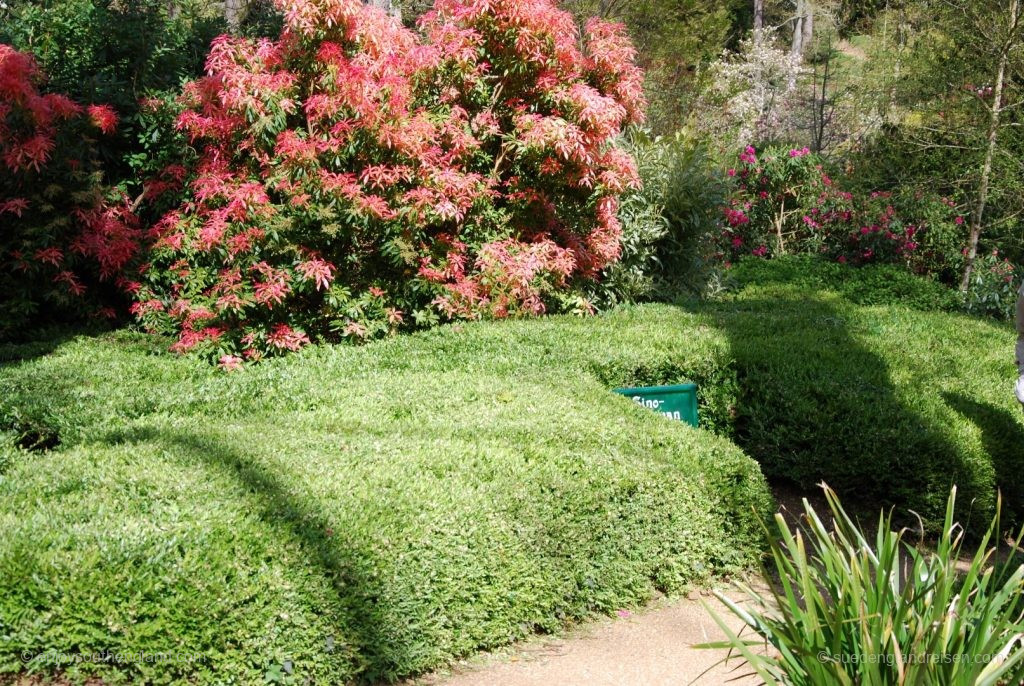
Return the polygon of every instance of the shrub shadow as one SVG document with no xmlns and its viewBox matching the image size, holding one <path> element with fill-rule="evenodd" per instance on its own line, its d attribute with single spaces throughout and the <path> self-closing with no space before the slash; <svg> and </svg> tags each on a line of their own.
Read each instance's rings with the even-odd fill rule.
<svg viewBox="0 0 1024 686">
<path fill-rule="evenodd" d="M 899 394 L 886 360 L 857 340 L 850 308 L 831 296 L 808 298 L 804 292 L 783 292 L 704 305 L 695 310 L 726 334 L 737 365 L 739 382 L 733 440 L 760 463 L 769 480 L 817 493 L 816 483 L 824 482 L 833 487 L 851 510 L 876 519 L 880 509 L 894 508 L 894 517 L 901 525 L 918 525 L 910 510 L 920 514 L 932 530 L 940 524 L 951 485 L 958 484 L 962 503 L 975 502 L 974 510 L 984 526 L 995 499 L 990 469 L 966 459 L 940 418 L 922 413 Z M 960 510 L 966 519 L 971 514 L 969 505 Z"/>
<path fill-rule="evenodd" d="M 122 443 L 146 442 L 159 444 L 171 452 L 183 453 L 217 471 L 223 471 L 234 477 L 251 499 L 253 510 L 268 527 L 297 542 L 307 554 L 307 559 L 334 588 L 345 615 L 334 620 L 335 634 L 324 637 L 325 650 L 338 653 L 353 661 L 361 683 L 373 683 L 390 677 L 389 667 L 401 661 L 401 656 L 395 654 L 396 646 L 388 638 L 386 629 L 372 612 L 376 599 L 383 594 L 380 582 L 372 579 L 372 570 L 367 569 L 361 557 L 345 550 L 339 543 L 331 521 L 315 504 L 302 502 L 291 493 L 269 467 L 211 437 L 141 428 L 113 436 L 111 442 Z"/>
<path fill-rule="evenodd" d="M 60 331 L 21 340 L 0 340 L 0 368 L 33 360 L 50 354 L 62 345 L 80 334 L 89 334 L 89 331 L 75 331 L 66 329 Z"/>
<path fill-rule="evenodd" d="M 1024 483 L 1021 478 L 1024 473 L 1024 425 L 1019 414 L 969 397 L 962 393 L 943 393 L 944 399 L 950 407 L 976 425 L 980 431 L 984 448 L 992 460 L 1003 497 L 1005 511 L 1018 516 L 1024 511 Z"/>
</svg>

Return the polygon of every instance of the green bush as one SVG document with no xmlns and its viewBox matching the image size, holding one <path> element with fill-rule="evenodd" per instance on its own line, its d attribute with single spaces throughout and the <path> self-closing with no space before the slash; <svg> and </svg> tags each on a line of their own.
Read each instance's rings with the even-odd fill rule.
<svg viewBox="0 0 1024 686">
<path fill-rule="evenodd" d="M 682 131 L 670 136 L 651 137 L 647 131 L 632 129 L 625 138 L 625 146 L 636 161 L 643 187 L 625 193 L 622 197 L 618 216 L 622 226 L 622 254 L 619 262 L 606 269 L 600 283 L 594 289 L 596 302 L 601 306 L 653 298 L 671 300 L 682 295 L 698 295 L 706 292 L 717 276 L 717 265 L 712 255 L 721 206 L 728 192 L 728 184 L 702 145 Z"/>
<path fill-rule="evenodd" d="M 1004 324 L 930 309 L 948 309 L 956 305 L 956 293 L 918 277 L 901 278 L 884 267 L 854 268 L 796 259 L 741 263 L 734 271 L 740 286 L 725 298 L 700 308 L 705 325 L 726 333 L 739 380 L 739 397 L 735 400 L 734 440 L 761 464 L 766 476 L 810 487 L 824 480 L 845 497 L 873 505 L 896 505 L 902 517 L 909 508 L 921 514 L 933 531 L 941 519 L 948 488 L 955 483 L 983 520 L 993 511 L 997 486 L 1003 489 L 1008 515 L 1017 518 L 1024 514 L 1024 491 L 1017 476 L 1024 467 L 1024 426 L 1012 393 L 1014 332 Z"/>
<path fill-rule="evenodd" d="M 691 294 L 703 294 L 714 280 L 717 266 L 713 259 L 714 239 L 720 219 L 720 210 L 729 190 L 729 184 L 704 147 L 682 133 L 664 142 L 663 162 L 660 175 L 643 181 L 652 185 L 660 191 L 668 232 L 658 243 L 657 256 L 662 269 L 658 274 L 659 289 L 664 295 Z"/>
<path fill-rule="evenodd" d="M 1018 293 L 1018 285 L 1021 279 L 1020 270 L 1011 262 L 996 251 L 988 254 L 979 255 L 975 264 L 967 292 L 964 297 L 963 306 L 967 312 L 1009 320 L 1014 320 Z"/>
<path fill-rule="evenodd" d="M 295 679 L 327 683 L 394 678 L 589 615 L 645 601 L 657 589 L 671 592 L 750 565 L 762 542 L 752 510 L 773 507 L 757 466 L 726 440 L 662 418 L 612 393 L 594 370 L 630 369 L 632 360 L 659 360 L 663 368 L 708 364 L 725 350 L 716 334 L 662 336 L 666 324 L 694 319 L 671 308 L 625 309 L 597 319 L 561 318 L 448 327 L 360 347 L 320 348 L 227 374 L 196 360 L 159 354 L 167 342 L 125 333 L 69 341 L 56 347 L 5 346 L 0 371 L 0 431 L 48 430 L 60 440 L 50 451 L 17 452 L 0 483 L 0 672 L 62 673 L 75 684 L 95 675 L 108 683 L 220 682 L 227 673 L 238 683 L 260 683 L 292 661 Z M 204 656 L 196 663 L 55 666 L 48 652 L 186 651 Z M 43 657 L 23 663 L 22 652 Z"/>
<path fill-rule="evenodd" d="M 849 183 L 863 191 L 891 189 L 906 197 L 937 195 L 949 197 L 966 220 L 975 201 L 975 183 L 980 158 L 948 144 L 945 131 L 927 131 L 917 122 L 906 120 L 901 124 L 884 126 L 878 135 L 870 137 L 846 159 Z M 1024 147 L 1024 138 L 1013 132 L 1000 142 L 1005 153 L 994 158 L 984 231 L 981 237 L 981 253 L 997 249 L 1016 264 L 1024 264 L 1024 243 L 1020 241 L 1022 200 L 1018 160 Z M 951 256 L 958 263 L 963 263 L 959 253 L 966 244 L 966 221 Z M 957 282 L 962 273 L 953 275 L 951 282 Z"/>
<path fill-rule="evenodd" d="M 621 254 L 618 261 L 603 270 L 601 280 L 591 287 L 592 299 L 598 306 L 605 307 L 621 303 L 635 303 L 651 296 L 655 287 L 655 276 L 663 270 L 657 254 L 658 242 L 668 234 L 668 222 L 664 214 L 664 190 L 662 183 L 666 162 L 666 146 L 658 139 L 651 139 L 644 131 L 633 129 L 624 136 L 624 147 L 635 159 L 639 175 L 643 182 L 642 187 L 626 191 L 620 198 L 618 216 L 622 229 L 620 240 Z"/>
<path fill-rule="evenodd" d="M 861 305 L 897 305 L 924 311 L 955 311 L 961 302 L 956 291 L 930 278 L 917 276 L 896 265 L 867 265 L 854 269 L 816 256 L 795 255 L 778 258 L 772 261 L 751 258 L 743 259 L 727 272 L 727 282 L 735 290 L 757 285 L 789 285 L 797 288 L 835 291 L 851 302 Z"/>
<path fill-rule="evenodd" d="M 842 508 L 834 491 L 824 488 L 831 516 L 827 525 L 804 499 L 805 525 L 795 532 L 779 513 L 771 537 L 771 566 L 765 577 L 779 580 L 768 593 L 741 584 L 747 602 L 738 603 L 719 592 L 718 598 L 758 639 L 741 638 L 709 607 L 728 640 L 703 646 L 736 649 L 765 684 L 796 686 L 835 684 L 992 686 L 1019 683 L 1024 676 L 1023 636 L 1024 568 L 1017 550 L 1011 548 L 1010 559 L 996 565 L 1001 532 L 998 516 L 965 567 L 964 528 L 954 517 L 955 490 L 950 494 L 940 536 L 934 550 L 924 550 L 907 541 L 907 530 L 893 531 L 891 516 L 880 515 L 876 534 L 864 533 Z"/>
<path fill-rule="evenodd" d="M 195 0 L 179 0 L 169 3 L 159 0 L 22 0 L 0 7 L 0 42 L 32 53 L 49 79 L 49 87 L 82 102 L 112 104 L 123 117 L 135 112 L 139 99 L 154 91 L 176 90 L 183 80 L 202 73 L 210 41 L 224 29 L 224 24 L 206 3 Z"/>
</svg>

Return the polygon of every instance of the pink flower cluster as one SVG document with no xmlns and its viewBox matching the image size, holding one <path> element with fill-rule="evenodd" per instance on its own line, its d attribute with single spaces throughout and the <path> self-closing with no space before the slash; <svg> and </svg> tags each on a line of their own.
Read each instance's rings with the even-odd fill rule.
<svg viewBox="0 0 1024 686">
<path fill-rule="evenodd" d="M 723 211 L 727 224 L 731 227 L 739 227 L 750 222 L 749 218 L 742 209 L 735 209 L 727 206 Z"/>
<path fill-rule="evenodd" d="M 766 258 L 778 251 L 826 253 L 841 263 L 855 264 L 881 261 L 905 264 L 916 270 L 923 271 L 945 258 L 931 250 L 922 250 L 922 239 L 935 229 L 924 219 L 907 213 L 907 203 L 894 198 L 892 193 L 877 191 L 862 197 L 841 189 L 825 172 L 821 163 L 808 148 L 774 148 L 758 152 L 748 146 L 739 156 L 740 167 L 728 173 L 739 181 L 736 190 L 724 208 L 719 257 L 726 262 L 747 254 Z M 918 208 L 925 217 L 948 212 L 948 227 L 961 227 L 964 223 L 963 217 L 955 213 L 956 204 L 948 199 L 926 198 L 918 194 L 908 208 L 912 212 Z M 927 203 L 942 209 L 927 210 Z"/>
</svg>

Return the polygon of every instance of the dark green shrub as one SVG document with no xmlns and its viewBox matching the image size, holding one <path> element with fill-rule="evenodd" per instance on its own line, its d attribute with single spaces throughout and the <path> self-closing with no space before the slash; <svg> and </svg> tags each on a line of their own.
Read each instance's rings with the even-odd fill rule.
<svg viewBox="0 0 1024 686">
<path fill-rule="evenodd" d="M 657 252 L 658 242 L 668 234 L 668 222 L 664 212 L 664 194 L 663 179 L 666 167 L 667 147 L 660 139 L 653 139 L 644 131 L 634 128 L 624 136 L 624 147 L 634 158 L 640 178 L 643 182 L 641 187 L 626 191 L 620 198 L 618 216 L 622 229 L 620 240 L 621 252 L 619 260 L 605 269 L 599 282 L 591 288 L 594 302 L 602 307 L 623 303 L 638 302 L 650 296 L 654 290 L 656 276 L 663 271 Z"/>
<path fill-rule="evenodd" d="M 944 196 L 951 200 L 962 216 L 967 217 L 972 206 L 980 159 L 977 155 L 978 148 L 968 155 L 948 138 L 948 131 L 929 129 L 908 121 L 903 124 L 886 126 L 847 158 L 847 182 L 855 192 L 888 189 L 903 195 Z M 982 234 L 980 253 L 995 249 L 1016 264 L 1024 264 L 1024 244 L 1021 240 L 1022 195 L 1019 191 L 1021 181 L 1019 159 L 1024 151 L 1024 139 L 1015 125 L 1007 128 L 1000 139 L 1001 154 L 995 156 L 990 181 L 990 192 L 987 204 L 985 228 Z M 966 242 L 965 230 L 956 249 L 961 250 Z M 950 282 L 959 282 L 960 273 Z"/>
<path fill-rule="evenodd" d="M 647 132 L 633 129 L 626 138 L 626 147 L 636 160 L 643 187 L 623 194 L 619 215 L 622 226 L 622 255 L 619 262 L 608 269 L 596 291 L 598 303 L 636 302 L 650 296 L 670 300 L 683 295 L 703 294 L 717 274 L 717 264 L 713 258 L 714 238 L 728 184 L 701 144 L 681 131 L 673 136 L 652 138 Z"/>
<path fill-rule="evenodd" d="M 49 87 L 82 102 L 109 104 L 125 117 L 136 111 L 139 100 L 152 92 L 177 89 L 185 78 L 201 75 L 210 41 L 225 28 L 210 4 L 196 0 L 181 0 L 171 3 L 160 0 L 20 0 L 0 9 L 0 41 L 32 53 L 49 77 Z"/>
<path fill-rule="evenodd" d="M 653 184 L 662 197 L 663 214 L 667 224 L 667 234 L 658 242 L 657 255 L 662 270 L 657 275 L 660 293 L 669 297 L 681 294 L 703 294 L 716 276 L 717 262 L 713 259 L 714 239 L 720 223 L 720 209 L 727 196 L 730 186 L 726 177 L 719 169 L 704 146 L 681 133 L 665 141 L 664 160 L 660 174 L 644 181 Z"/>
<path fill-rule="evenodd" d="M 272 37 L 278 35 L 283 27 L 283 16 L 274 4 L 274 0 L 249 0 L 247 11 L 239 28 L 242 35 L 253 37 Z"/>
</svg>

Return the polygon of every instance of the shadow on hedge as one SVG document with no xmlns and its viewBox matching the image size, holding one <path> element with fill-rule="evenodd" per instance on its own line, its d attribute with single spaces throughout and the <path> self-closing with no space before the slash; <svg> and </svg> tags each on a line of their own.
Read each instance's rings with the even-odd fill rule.
<svg viewBox="0 0 1024 686">
<path fill-rule="evenodd" d="M 372 580 L 359 557 L 340 548 L 329 519 L 311 503 L 301 502 L 292 495 L 270 468 L 215 439 L 195 434 L 170 433 L 143 427 L 114 437 L 116 443 L 151 442 L 160 444 L 173 451 L 181 451 L 216 470 L 224 469 L 236 478 L 251 498 L 253 510 L 269 528 L 280 531 L 282 537 L 296 540 L 308 554 L 308 560 L 334 588 L 346 614 L 335 624 L 336 634 L 324 637 L 325 649 L 350 662 L 352 672 L 363 682 L 383 678 L 392 665 L 404 662 L 404 658 L 394 652 L 397 647 L 372 612 L 377 598 L 383 595 L 382 583 Z"/>
<path fill-rule="evenodd" d="M 895 386 L 888 361 L 857 340 L 853 308 L 832 297 L 808 298 L 797 293 L 729 300 L 699 310 L 727 335 L 739 374 L 739 394 L 735 410 L 734 441 L 759 462 L 767 478 L 809 490 L 822 480 L 837 490 L 853 508 L 876 517 L 880 508 L 895 507 L 895 516 L 904 524 L 917 524 L 910 510 L 922 515 L 930 529 L 939 526 L 951 484 L 958 484 L 963 502 L 974 501 L 973 521 L 986 523 L 996 501 L 993 465 L 964 450 L 944 417 L 934 412 L 936 404 L 907 385 Z M 1018 433 L 1022 428 L 1010 419 L 989 413 L 983 420 L 1004 435 L 1012 424 Z"/>
<path fill-rule="evenodd" d="M 94 332 L 87 330 L 78 331 L 70 329 L 62 329 L 26 339 L 0 339 L 0 367 L 26 362 L 48 355 L 65 343 L 82 334 L 87 335 Z"/>
<path fill-rule="evenodd" d="M 980 431 L 985 449 L 992 459 L 997 481 L 1002 492 L 1005 510 L 1018 515 L 1024 511 L 1024 429 L 1019 415 L 985 402 L 980 402 L 961 393 L 944 393 L 943 397 L 948 405 L 977 426 Z"/>
</svg>

